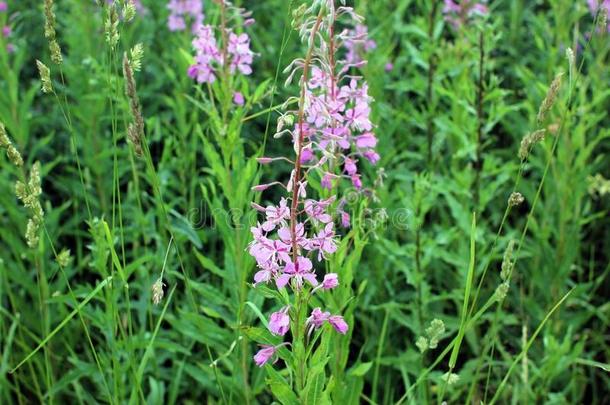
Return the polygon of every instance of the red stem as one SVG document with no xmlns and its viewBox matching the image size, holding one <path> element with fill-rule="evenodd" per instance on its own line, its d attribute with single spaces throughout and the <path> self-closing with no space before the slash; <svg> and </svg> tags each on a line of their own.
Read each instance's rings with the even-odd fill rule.
<svg viewBox="0 0 610 405">
<path fill-rule="evenodd" d="M 297 157 L 295 163 L 295 172 L 293 180 L 293 184 L 290 219 L 290 227 L 292 243 L 292 251 L 293 261 L 295 269 L 298 273 L 298 266 L 297 262 L 298 252 L 298 247 L 296 234 L 297 214 L 297 210 L 299 202 L 299 185 L 301 178 L 301 157 L 304 139 L 304 108 L 307 85 L 309 78 L 309 74 L 310 66 L 313 55 L 314 44 L 316 36 L 322 21 L 323 13 L 321 9 L 310 35 L 311 39 L 311 45 L 304 63 L 301 87 L 300 106 L 298 114 L 298 123 L 299 129 L 297 153 Z"/>
</svg>

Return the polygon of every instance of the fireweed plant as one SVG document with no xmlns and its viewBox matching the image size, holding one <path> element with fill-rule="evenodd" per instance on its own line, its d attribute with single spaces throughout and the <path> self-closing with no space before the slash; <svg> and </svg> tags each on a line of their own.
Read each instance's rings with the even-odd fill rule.
<svg viewBox="0 0 610 405">
<path fill-rule="evenodd" d="M 608 145 L 607 1 L 512 2 L 395 0 L 350 2 L 371 28 L 338 3 L 287 0 L 233 1 L 254 14 L 220 1 L 118 0 L 0 1 L 0 28 L 11 26 L 0 37 L 0 403 L 144 403 L 303 404 L 490 403 L 606 403 L 608 382 L 607 316 L 609 200 Z M 387 207 L 392 223 L 379 233 L 367 219 L 377 206 Z M 371 180 L 380 165 L 386 169 L 386 188 Z M 305 46 L 290 28 L 292 14 Z M 289 76 L 291 85 L 276 87 L 277 78 Z M 183 29 L 170 30 L 168 16 Z M 383 74 L 389 60 L 396 66 Z"/>
<path fill-rule="evenodd" d="M 14 52 L 14 44 L 10 43 L 10 38 L 12 34 L 12 28 L 8 20 L 9 10 L 8 5 L 5 1 L 0 1 L 0 30 L 1 28 L 0 37 L 0 45 L 1 51 L 6 53 L 10 53 Z"/>
<path fill-rule="evenodd" d="M 269 284 L 278 289 L 275 297 L 280 307 L 266 322 L 269 331 L 273 336 L 284 337 L 290 332 L 291 340 L 279 343 L 263 344 L 253 358 L 258 366 L 274 363 L 280 356 L 295 379 L 293 388 L 299 398 L 318 398 L 327 382 L 323 370 L 328 360 L 328 334 L 335 333 L 345 335 L 350 327 L 341 314 L 322 308 L 318 296 L 338 287 L 341 281 L 335 271 L 319 275 L 331 256 L 337 251 L 340 237 L 335 228 L 335 220 L 345 227 L 350 227 L 349 214 L 343 210 L 339 195 L 340 183 L 345 180 L 356 190 L 364 188 L 358 166 L 367 162 L 374 164 L 380 159 L 375 149 L 377 141 L 370 118 L 370 98 L 366 82 L 354 73 L 367 63 L 362 56 L 375 45 L 368 38 L 360 17 L 349 7 L 337 6 L 334 1 L 322 0 L 296 10 L 300 17 L 295 22 L 302 40 L 308 47 L 306 58 L 294 60 L 285 70 L 288 74 L 287 84 L 297 77 L 300 88 L 297 110 L 286 110 L 279 119 L 275 138 L 288 137 L 292 142 L 295 157 L 262 157 L 257 160 L 263 165 L 287 162 L 293 167 L 287 184 L 277 181 L 255 186 L 254 190 L 261 192 L 275 186 L 282 188 L 287 193 L 277 204 L 263 207 L 253 202 L 253 208 L 264 215 L 264 219 L 251 229 L 253 239 L 247 251 L 255 258 L 258 270 L 254 276 L 254 286 Z M 273 373 L 272 392 L 283 382 Z M 327 197 L 318 200 L 311 196 L 316 190 Z M 340 29 L 347 24 L 355 29 Z"/>
</svg>

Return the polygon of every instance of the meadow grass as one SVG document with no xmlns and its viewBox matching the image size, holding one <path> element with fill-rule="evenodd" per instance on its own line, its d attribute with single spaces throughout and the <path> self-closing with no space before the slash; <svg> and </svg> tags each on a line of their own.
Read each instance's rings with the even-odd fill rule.
<svg viewBox="0 0 610 405">
<path fill-rule="evenodd" d="M 204 22 L 212 27 L 219 53 L 211 58 L 216 80 L 209 80 L 196 52 L 213 52 L 191 42 L 202 35 L 189 29 L 198 12 L 194 5 L 183 29 L 172 29 L 178 11 L 166 1 L 0 0 L 0 45 L 0 403 L 71 403 L 376 404 L 489 403 L 602 404 L 610 402 L 609 287 L 610 173 L 609 169 L 610 51 L 606 9 L 586 1 L 346 1 L 368 28 L 368 38 L 355 37 L 366 63 L 347 66 L 348 78 L 332 74 L 330 98 L 353 78 L 367 85 L 378 160 L 332 150 L 318 166 L 338 177 L 330 189 L 302 157 L 306 137 L 299 138 L 311 108 L 308 85 L 317 68 L 337 73 L 346 54 L 342 47 L 355 23 L 341 14 L 341 1 L 203 1 Z M 322 228 L 301 205 L 300 175 L 307 180 L 307 198 L 331 201 L 334 246 L 313 260 L 320 287 L 301 287 L 292 279 L 286 288 L 276 288 L 277 273 L 267 283 L 254 280 L 262 265 L 252 247 L 258 239 L 251 229 L 270 219 L 267 210 L 288 195 L 293 215 L 283 222 L 290 231 L 291 262 L 297 263 L 297 225 L 303 220 L 314 244 Z M 248 33 L 253 62 L 232 66 L 237 51 L 229 47 L 231 30 Z M 347 107 L 328 119 L 333 130 L 348 116 Z M 345 158 L 359 159 L 357 175 L 351 173 Z"/>
</svg>

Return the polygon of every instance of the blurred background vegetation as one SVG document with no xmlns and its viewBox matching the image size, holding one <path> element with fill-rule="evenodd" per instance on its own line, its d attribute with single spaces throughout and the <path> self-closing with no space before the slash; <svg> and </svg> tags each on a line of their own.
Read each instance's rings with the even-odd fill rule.
<svg viewBox="0 0 610 405">
<path fill-rule="evenodd" d="M 381 162 L 367 173 L 376 198 L 353 201 L 354 227 L 348 237 L 352 250 L 334 263 L 350 275 L 335 305 L 349 301 L 350 342 L 337 342 L 334 376 L 345 372 L 344 391 L 333 396 L 334 403 L 433 403 L 442 397 L 450 403 L 543 403 L 548 404 L 609 403 L 610 231 L 610 117 L 610 38 L 584 0 L 489 1 L 489 15 L 456 28 L 444 21 L 441 1 L 405 0 L 357 0 L 351 4 L 364 17 L 376 46 L 364 71 L 373 97 Z M 121 27 L 119 52 L 107 50 L 101 6 L 89 0 L 56 0 L 57 33 L 64 57 L 62 76 L 53 72 L 58 97 L 42 94 L 35 60 L 49 61 L 42 0 L 10 0 L 0 22 L 12 26 L 13 53 L 5 52 L 6 38 L 0 44 L 0 118 L 29 168 L 41 161 L 45 225 L 38 248 L 29 250 L 24 238 L 28 214 L 13 193 L 20 172 L 0 156 L 0 403 L 271 403 L 273 398 L 265 383 L 266 372 L 250 362 L 259 321 L 255 309 L 268 305 L 265 295 L 249 287 L 255 263 L 244 251 L 249 241 L 251 189 L 262 177 L 287 178 L 289 173 L 257 167 L 255 158 L 274 129 L 277 113 L 267 111 L 295 93 L 284 85 L 283 67 L 305 51 L 289 24 L 298 0 L 233 1 L 251 10 L 257 23 L 248 28 L 256 57 L 253 77 L 236 84 L 248 96 L 250 111 L 237 112 L 225 128 L 214 121 L 204 94 L 186 75 L 192 53 L 190 32 L 169 33 L 166 23 L 168 13 L 163 0 L 142 0 L 147 12 Z M 454 370 L 460 379 L 445 382 L 449 358 L 434 362 L 459 331 L 469 266 L 472 212 L 476 213 L 474 285 L 469 304 L 478 310 L 497 290 L 504 251 L 511 239 L 520 242 L 506 300 L 490 306 L 465 333 Z M 145 50 L 142 70 L 136 78 L 146 124 L 149 159 L 139 161 L 124 139 L 129 107 L 123 92 L 122 52 L 141 42 Z M 523 162 L 518 155 L 522 137 L 538 128 L 537 114 L 551 81 L 562 70 L 565 82 L 543 126 L 548 135 Z M 415 343 L 436 318 L 446 324 L 437 347 L 421 353 Z M 166 297 L 159 307 L 151 303 L 151 287 L 165 269 Z M 270 138 L 264 154 L 276 156 L 289 149 Z M 507 200 L 514 190 L 523 194 L 524 203 L 507 211 Z M 59 266 L 55 256 L 64 248 L 72 253 L 67 265 Z M 571 290 L 569 296 L 537 331 L 553 307 Z M 40 345 L 40 349 L 13 373 L 13 368 Z M 206 5 L 206 18 L 216 19 L 212 3 Z M 572 68 L 565 54 L 569 47 L 576 57 Z M 375 219 L 382 208 L 387 214 L 383 223 Z"/>
</svg>

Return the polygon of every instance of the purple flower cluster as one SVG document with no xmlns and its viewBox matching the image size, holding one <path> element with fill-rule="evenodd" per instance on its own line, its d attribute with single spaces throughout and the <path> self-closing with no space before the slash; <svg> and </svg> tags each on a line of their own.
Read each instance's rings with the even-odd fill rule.
<svg viewBox="0 0 610 405">
<path fill-rule="evenodd" d="M 587 0 L 588 6 L 592 14 L 595 16 L 598 10 L 598 5 L 600 9 L 605 9 L 607 14 L 610 14 L 610 0 L 602 0 L 600 5 L 600 0 Z M 608 22 L 607 26 L 607 30 L 610 34 L 610 22 Z"/>
<path fill-rule="evenodd" d="M 479 16 L 484 16 L 488 14 L 489 10 L 485 2 L 478 2 L 475 0 L 462 0 L 458 2 L 451 0 L 445 0 L 444 3 L 443 13 L 445 20 L 455 28 L 457 29 L 466 24 L 474 17 Z"/>
<path fill-rule="evenodd" d="M 349 74 L 352 68 L 360 67 L 366 62 L 355 44 L 360 43 L 366 49 L 372 49 L 374 42 L 365 38 L 366 27 L 358 25 L 356 29 L 342 33 L 338 39 L 343 39 L 347 54 L 345 60 L 335 65 L 335 71 L 323 66 L 312 66 L 311 77 L 305 92 L 305 117 L 303 153 L 301 157 L 302 162 L 321 172 L 321 186 L 330 190 L 334 187 L 336 178 L 348 178 L 356 189 L 362 189 L 362 183 L 358 167 L 360 161 L 364 159 L 375 165 L 379 161 L 379 155 L 375 150 L 377 139 L 373 131 L 374 127 L 370 119 L 370 104 L 372 99 L 368 94 L 368 84 L 360 77 Z M 334 173 L 326 168 L 339 165 L 343 170 L 339 173 Z M 300 136 L 298 128 L 293 131 L 293 137 Z"/>
<path fill-rule="evenodd" d="M 202 23 L 204 19 L 203 6 L 203 0 L 170 0 L 166 7 L 170 10 L 170 14 L 168 18 L 168 27 L 170 31 L 183 31 L 187 29 L 187 24 L 190 24 L 192 32 L 195 32 Z"/>
<path fill-rule="evenodd" d="M 250 38 L 247 33 L 236 34 L 233 29 L 224 27 L 225 35 L 221 35 L 222 40 L 227 42 L 222 44 L 222 48 L 219 47 L 215 34 L 214 29 L 211 25 L 199 25 L 195 31 L 196 36 L 192 43 L 196 52 L 195 59 L 195 63 L 189 67 L 188 74 L 191 78 L 196 79 L 198 83 L 213 83 L 216 79 L 216 75 L 217 69 L 224 67 L 226 62 L 229 71 L 232 75 L 238 72 L 244 75 L 249 75 L 253 72 L 251 65 L 253 61 L 254 55 L 250 48 Z M 239 94 L 234 94 L 234 100 L 237 105 L 243 105 L 243 95 Z M 243 16 L 249 17 L 249 13 L 245 13 L 240 9 L 233 9 Z M 253 23 L 253 19 L 247 18 L 244 25 L 249 25 Z M 227 1 L 223 6 L 223 13 L 225 6 L 229 4 Z"/>
<path fill-rule="evenodd" d="M 8 25 L 3 25 L 2 27 L 2 31 L 0 35 L 3 39 L 4 40 L 8 41 L 8 38 L 11 36 L 12 32 L 12 28 Z M 0 1 L 0 13 L 7 13 L 8 11 L 8 5 L 5 1 Z M 6 50 L 9 54 L 10 53 L 14 52 L 14 45 L 8 42 L 6 46 Z"/>
<path fill-rule="evenodd" d="M 249 252 L 256 260 L 258 270 L 254 276 L 254 286 L 273 282 L 279 290 L 289 286 L 298 295 L 311 296 L 317 292 L 336 288 L 340 284 L 337 273 L 327 273 L 320 283 L 315 270 L 316 263 L 322 263 L 338 250 L 339 237 L 335 232 L 335 216 L 345 226 L 349 226 L 349 215 L 343 209 L 344 201 L 337 199 L 338 180 L 345 178 L 357 189 L 363 188 L 358 166 L 362 160 L 375 163 L 380 159 L 375 149 L 377 142 L 370 116 L 371 110 L 367 83 L 360 77 L 353 74 L 353 69 L 364 65 L 363 52 L 372 49 L 376 44 L 367 39 L 367 28 L 359 24 L 352 30 L 345 30 L 338 35 L 333 32 L 338 15 L 347 15 L 359 20 L 350 7 L 334 8 L 334 1 L 329 1 L 329 14 L 322 23 L 303 23 L 309 29 L 310 42 L 326 40 L 319 45 L 315 45 L 308 58 L 294 60 L 287 70 L 291 79 L 300 71 L 301 99 L 298 111 L 288 111 L 279 118 L 276 138 L 289 133 L 293 143 L 296 159 L 260 157 L 259 163 L 268 164 L 277 161 L 289 161 L 295 166 L 286 185 L 276 182 L 253 187 L 257 191 L 263 191 L 274 185 L 282 185 L 288 192 L 288 196 L 281 198 L 278 204 L 263 207 L 253 202 L 252 207 L 264 215 L 264 219 L 251 229 L 253 240 L 249 246 Z M 307 320 L 305 328 L 309 334 L 327 324 L 340 334 L 346 334 L 349 328 L 343 317 L 315 307 Z M 290 330 L 291 316 L 298 310 L 288 305 L 271 315 L 268 326 L 271 334 L 283 336 Z M 319 181 L 321 186 L 335 194 L 329 198 L 319 199 L 308 197 L 308 185 L 309 181 Z M 274 357 L 277 347 L 264 346 L 253 358 L 260 367 Z M 341 60 L 336 59 L 342 44 L 345 57 Z M 317 32 L 315 27 L 325 27 L 326 32 Z"/>
<path fill-rule="evenodd" d="M 345 58 L 348 64 L 359 65 L 364 61 L 367 53 L 377 48 L 377 45 L 375 41 L 369 38 L 367 25 L 362 24 L 357 24 L 349 33 L 348 37 L 344 40 L 344 45 L 347 50 Z"/>
</svg>

